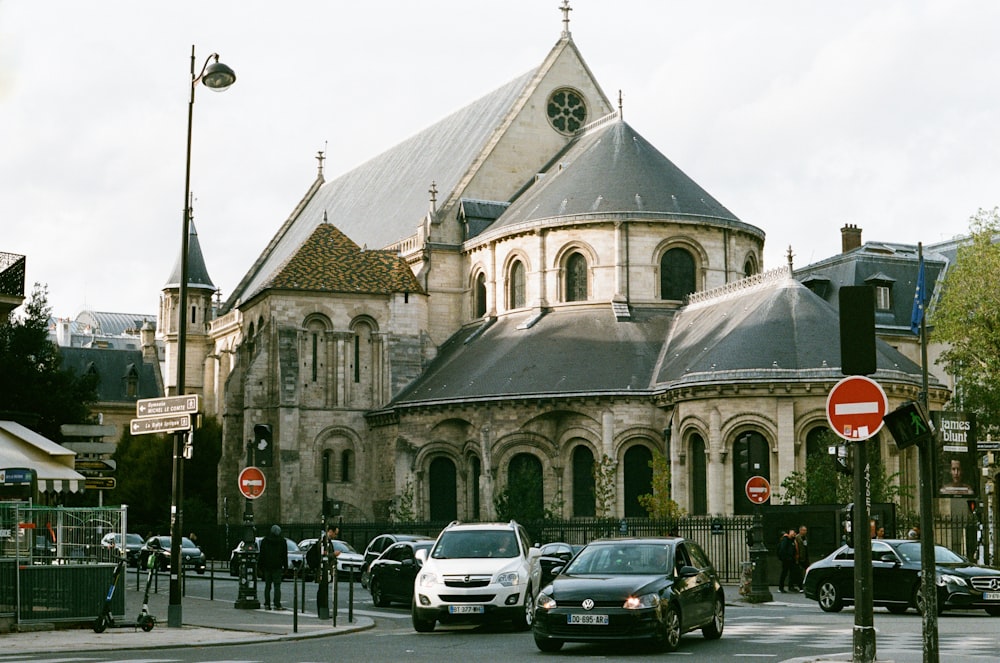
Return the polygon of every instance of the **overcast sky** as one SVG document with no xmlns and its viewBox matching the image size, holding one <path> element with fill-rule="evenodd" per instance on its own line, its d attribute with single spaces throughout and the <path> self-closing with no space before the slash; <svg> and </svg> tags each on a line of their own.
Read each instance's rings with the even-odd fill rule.
<svg viewBox="0 0 1000 663">
<path fill-rule="evenodd" d="M 336 177 L 541 63 L 562 32 L 560 0 L 195 1 L 0 0 L 0 252 L 27 255 L 27 295 L 36 281 L 47 285 L 54 315 L 73 318 L 82 310 L 156 314 L 160 294 L 180 250 L 191 45 L 196 45 L 198 70 L 213 51 L 237 72 L 237 84 L 221 95 L 199 86 L 194 109 L 192 176 L 195 221 L 211 278 L 227 297 L 316 177 L 316 151 L 326 150 L 325 177 Z M 860 225 L 864 241 L 937 242 L 967 232 L 971 214 L 1000 204 L 1000 3 L 965 0 L 757 0 L 573 0 L 570 29 L 575 42 L 610 99 L 623 90 L 625 120 L 739 218 L 766 231 L 765 268 L 781 267 L 790 244 L 798 267 L 839 253 L 841 226 Z"/>
</svg>

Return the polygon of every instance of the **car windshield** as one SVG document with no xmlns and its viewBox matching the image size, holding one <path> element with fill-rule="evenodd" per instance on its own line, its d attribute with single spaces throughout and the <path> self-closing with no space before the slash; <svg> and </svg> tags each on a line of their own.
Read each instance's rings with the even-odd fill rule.
<svg viewBox="0 0 1000 663">
<path fill-rule="evenodd" d="M 198 547 L 190 539 L 186 537 L 182 537 L 181 542 L 183 548 L 193 548 Z"/>
<path fill-rule="evenodd" d="M 463 559 L 474 558 L 512 558 L 517 557 L 519 553 L 514 532 L 509 530 L 468 530 L 464 531 L 449 531 L 442 534 L 432 553 L 432 558 L 441 559 L 459 558 Z"/>
<path fill-rule="evenodd" d="M 349 544 L 343 541 L 339 540 L 335 540 L 332 542 L 335 549 L 343 553 L 345 552 L 349 553 L 358 554 L 356 550 Z"/>
<path fill-rule="evenodd" d="M 296 543 L 289 539 L 286 539 L 286 547 L 288 552 L 300 553 L 300 549 Z"/>
<path fill-rule="evenodd" d="M 920 562 L 921 558 L 921 543 L 918 541 L 914 541 L 900 544 L 897 548 L 899 554 L 906 562 Z M 950 564 L 960 564 L 965 563 L 965 559 L 944 546 L 935 546 L 935 560 L 937 563 Z"/>
<path fill-rule="evenodd" d="M 142 537 L 137 534 L 131 533 L 126 535 L 126 543 L 129 544 L 142 545 L 143 541 Z M 116 542 L 118 541 L 118 537 L 116 535 Z"/>
<path fill-rule="evenodd" d="M 630 544 L 603 544 L 586 546 L 565 568 L 564 573 L 578 575 L 625 575 L 666 574 L 668 570 L 669 554 L 669 546 L 662 544 Z"/>
</svg>

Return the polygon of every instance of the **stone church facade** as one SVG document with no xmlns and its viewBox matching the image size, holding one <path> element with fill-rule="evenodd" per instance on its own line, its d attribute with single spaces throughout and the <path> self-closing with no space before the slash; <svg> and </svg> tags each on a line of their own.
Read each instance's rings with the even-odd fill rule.
<svg viewBox="0 0 1000 663">
<path fill-rule="evenodd" d="M 205 260 L 192 234 L 186 391 L 202 394 L 206 410 L 224 422 L 219 496 L 240 500 L 236 481 L 257 423 L 271 426 L 276 451 L 266 494 L 255 502 L 256 517 L 265 523 L 318 520 L 324 495 L 335 501 L 344 519 L 385 517 L 403 496 L 412 495 L 417 518 L 474 520 L 495 518 L 494 500 L 519 472 L 539 479 L 530 497 L 566 516 L 644 516 L 637 497 L 653 490 L 649 461 L 663 453 L 670 461 L 672 497 L 691 514 L 742 513 L 750 508 L 742 493 L 747 476 L 734 462 L 740 448 L 761 439 L 770 451 L 765 470 L 776 487 L 791 471 L 802 470 L 826 426 L 825 407 L 828 390 L 841 378 L 837 311 L 792 277 L 790 266 L 763 271 L 764 231 L 740 220 L 642 137 L 600 87 L 575 44 L 566 21 L 563 33 L 540 65 L 354 170 L 327 182 L 320 164 L 317 177 L 227 300 L 213 307 Z M 918 396 L 920 367 L 880 340 L 876 378 L 887 391 L 891 408 Z M 176 392 L 177 277 L 171 279 L 162 295 L 159 328 L 166 346 L 168 394 Z M 874 439 L 890 473 L 916 464 L 915 454 L 900 454 L 884 434 Z M 939 407 L 949 394 L 935 379 L 929 400 Z"/>
</svg>

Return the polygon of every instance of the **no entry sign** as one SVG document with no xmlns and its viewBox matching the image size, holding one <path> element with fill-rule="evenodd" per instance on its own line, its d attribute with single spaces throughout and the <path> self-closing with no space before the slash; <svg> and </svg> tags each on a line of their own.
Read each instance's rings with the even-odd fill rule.
<svg viewBox="0 0 1000 663">
<path fill-rule="evenodd" d="M 833 431 L 844 439 L 858 441 L 867 439 L 877 434 L 883 424 L 883 418 L 887 411 L 887 396 L 879 384 L 872 379 L 862 376 L 849 376 L 838 382 L 829 393 L 826 408 L 828 420 Z"/>
<path fill-rule="evenodd" d="M 256 467 L 251 466 L 242 470 L 239 475 L 238 482 L 240 492 L 248 499 L 255 499 L 259 497 L 264 493 L 266 486 L 266 480 L 262 471 Z"/>
<path fill-rule="evenodd" d="M 752 476 L 747 482 L 745 488 L 745 492 L 748 499 L 755 504 L 761 504 L 767 501 L 770 496 L 770 486 L 769 482 L 765 477 L 759 476 Z"/>
</svg>

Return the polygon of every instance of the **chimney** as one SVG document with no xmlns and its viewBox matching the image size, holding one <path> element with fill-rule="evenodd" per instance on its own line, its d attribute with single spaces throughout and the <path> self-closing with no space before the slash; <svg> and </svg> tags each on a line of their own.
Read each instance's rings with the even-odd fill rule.
<svg viewBox="0 0 1000 663">
<path fill-rule="evenodd" d="M 842 253 L 846 253 L 860 247 L 862 243 L 861 239 L 862 231 L 859 227 L 853 224 L 847 224 L 841 228 L 842 240 Z"/>
</svg>

